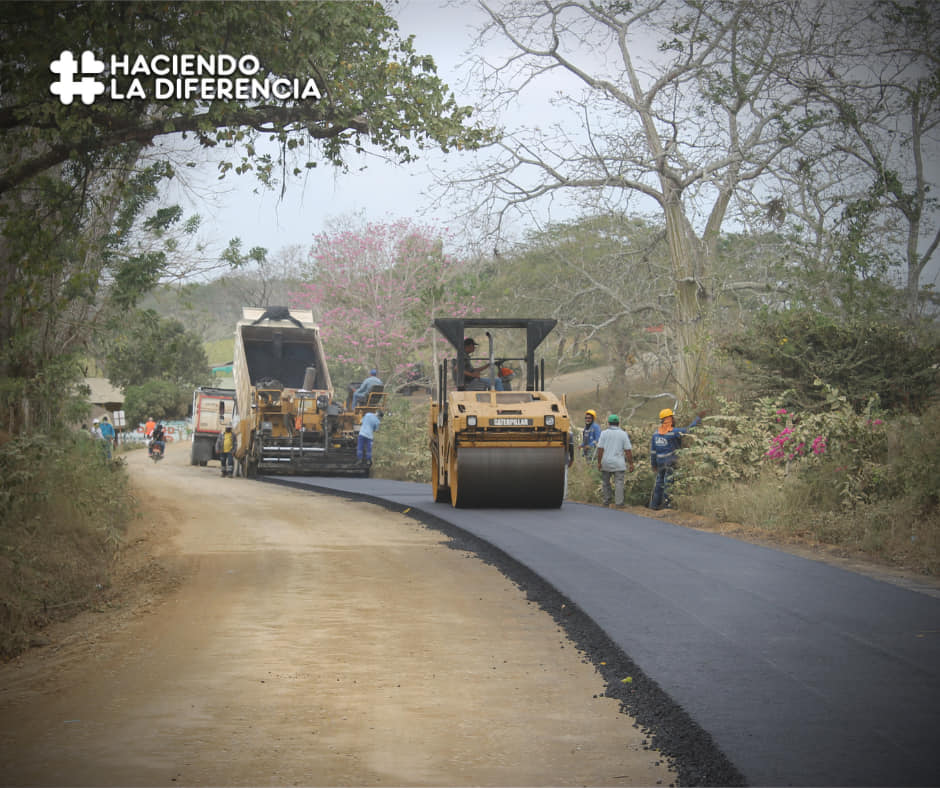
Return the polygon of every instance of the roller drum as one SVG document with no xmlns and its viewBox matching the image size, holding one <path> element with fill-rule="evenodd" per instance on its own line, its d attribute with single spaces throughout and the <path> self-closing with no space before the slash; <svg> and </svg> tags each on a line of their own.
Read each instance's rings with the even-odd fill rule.
<svg viewBox="0 0 940 788">
<path fill-rule="evenodd" d="M 521 508 L 559 508 L 563 502 L 566 455 L 564 447 L 523 448 L 519 447 L 491 448 L 478 448 L 460 447 L 457 452 L 455 478 L 450 479 L 452 502 L 456 507 Z"/>
</svg>

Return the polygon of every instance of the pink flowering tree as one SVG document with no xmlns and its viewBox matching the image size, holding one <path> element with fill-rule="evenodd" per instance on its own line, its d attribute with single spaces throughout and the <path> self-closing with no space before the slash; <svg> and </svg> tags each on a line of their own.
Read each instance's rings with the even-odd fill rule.
<svg viewBox="0 0 940 788">
<path fill-rule="evenodd" d="M 432 324 L 436 317 L 463 317 L 477 313 L 472 274 L 465 263 L 445 251 L 446 232 L 403 219 L 390 223 L 367 222 L 358 226 L 339 226 L 315 236 L 309 259 L 309 281 L 290 297 L 293 306 L 312 309 L 320 327 L 335 388 L 343 392 L 345 382 L 363 379 L 373 367 L 387 385 L 407 379 L 420 363 L 433 381 L 439 356 L 446 353 Z"/>
</svg>

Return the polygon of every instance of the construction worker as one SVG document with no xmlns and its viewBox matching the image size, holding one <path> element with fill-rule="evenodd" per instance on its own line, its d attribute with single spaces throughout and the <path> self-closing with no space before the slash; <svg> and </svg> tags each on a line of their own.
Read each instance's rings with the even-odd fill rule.
<svg viewBox="0 0 940 788">
<path fill-rule="evenodd" d="M 625 474 L 628 464 L 630 472 L 634 472 L 634 461 L 632 453 L 632 444 L 626 431 L 620 428 L 620 419 L 616 413 L 608 416 L 608 427 L 602 432 L 597 444 L 597 464 L 602 476 L 602 493 L 604 506 L 609 506 L 613 492 L 615 505 L 621 509 L 624 504 L 624 484 Z"/>
<path fill-rule="evenodd" d="M 666 408 L 659 412 L 660 426 L 651 439 L 650 459 L 652 468 L 657 474 L 649 505 L 654 510 L 670 507 L 671 503 L 668 490 L 678 461 L 677 452 L 681 447 L 682 435 L 699 424 L 702 419 L 698 415 L 687 428 L 674 427 L 674 413 L 672 409 Z"/>
<path fill-rule="evenodd" d="M 362 464 L 371 465 L 372 461 L 372 451 L 375 431 L 379 429 L 383 412 L 379 409 L 378 411 L 366 413 L 363 417 L 360 426 L 357 443 L 357 461 Z"/>
<path fill-rule="evenodd" d="M 103 416 L 100 423 L 99 428 L 101 437 L 105 443 L 106 457 L 110 461 L 112 457 L 112 447 L 116 445 L 116 434 L 113 426 L 109 421 L 107 416 Z"/>
<path fill-rule="evenodd" d="M 234 453 L 237 447 L 237 438 L 232 429 L 230 424 L 218 436 L 216 441 L 215 448 L 220 458 L 221 472 L 221 477 L 232 477 L 234 472 Z"/>
<path fill-rule="evenodd" d="M 377 386 L 383 386 L 383 381 L 377 375 L 377 369 L 374 368 L 369 371 L 369 376 L 364 379 L 357 390 L 353 394 L 353 406 L 356 407 L 363 405 L 368 401 L 369 393 Z"/>
<path fill-rule="evenodd" d="M 585 425 L 582 434 L 580 448 L 583 457 L 592 460 L 598 440 L 601 434 L 600 426 L 596 422 L 596 410 L 590 409 L 585 412 Z"/>
</svg>

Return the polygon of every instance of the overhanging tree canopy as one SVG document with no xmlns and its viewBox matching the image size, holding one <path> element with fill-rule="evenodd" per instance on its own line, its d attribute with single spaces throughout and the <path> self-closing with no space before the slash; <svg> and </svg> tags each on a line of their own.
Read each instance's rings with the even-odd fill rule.
<svg viewBox="0 0 940 788">
<path fill-rule="evenodd" d="M 401 38 L 396 23 L 379 2 L 0 3 L 0 320 L 0 377 L 11 383 L 0 390 L 2 425 L 13 431 L 28 427 L 23 414 L 40 414 L 42 398 L 33 384 L 55 359 L 82 349 L 102 315 L 119 315 L 166 273 L 166 254 L 128 242 L 142 227 L 166 233 L 182 218 L 172 212 L 145 216 L 162 180 L 174 177 L 182 163 L 152 145 L 160 137 L 180 134 L 224 153 L 219 174 L 252 172 L 267 186 L 324 163 L 343 168 L 350 152 L 368 149 L 407 163 L 424 147 L 473 147 L 486 133 L 468 126 L 470 108 L 459 106 L 437 75 L 432 58 L 415 53 L 411 38 Z M 66 104 L 49 88 L 58 77 L 49 68 L 66 51 L 78 59 L 87 51 L 109 68 L 111 55 L 149 61 L 155 56 L 207 55 L 254 56 L 259 66 L 256 77 L 315 83 L 320 99 L 266 98 L 241 99 L 155 98 L 155 74 L 138 74 L 145 96 L 114 100 L 110 95 Z M 264 137 L 277 141 L 275 147 L 257 145 Z M 131 74 L 115 77 L 125 89 Z M 108 86 L 112 74 L 99 75 Z"/>
<path fill-rule="evenodd" d="M 180 132 L 193 133 L 204 146 L 239 146 L 240 160 L 227 163 L 241 170 L 253 169 L 267 182 L 287 166 L 288 153 L 307 149 L 300 166 L 315 166 L 320 159 L 342 167 L 346 150 L 363 146 L 367 135 L 372 145 L 402 161 L 409 161 L 422 146 L 474 145 L 482 135 L 465 127 L 471 108 L 458 106 L 438 77 L 432 58 L 415 53 L 411 38 L 400 38 L 396 23 L 378 2 L 65 3 L 4 3 L 0 35 L 4 56 L 0 68 L 2 145 L 0 149 L 0 194 L 53 166 L 126 143 L 147 146 L 160 136 Z M 316 81 L 322 99 L 302 101 L 260 100 L 153 100 L 154 76 L 139 76 L 148 98 L 64 104 L 49 89 L 54 77 L 49 66 L 64 51 L 92 51 L 106 66 L 111 55 L 150 58 L 156 55 L 208 54 L 253 55 L 260 63 L 260 76 Z M 281 161 L 256 151 L 253 142 L 261 135 L 273 135 L 281 144 Z M 129 77 L 120 77 L 126 89 Z"/>
</svg>

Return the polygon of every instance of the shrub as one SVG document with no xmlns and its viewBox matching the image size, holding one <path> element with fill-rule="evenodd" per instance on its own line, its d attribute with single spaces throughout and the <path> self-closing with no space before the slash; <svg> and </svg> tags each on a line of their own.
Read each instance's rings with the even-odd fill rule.
<svg viewBox="0 0 940 788">
<path fill-rule="evenodd" d="M 758 401 L 746 419 L 739 405 L 725 403 L 722 413 L 708 417 L 681 454 L 680 471 L 676 478 L 675 499 L 679 506 L 726 520 L 736 521 L 786 537 L 793 536 L 862 551 L 873 557 L 933 574 L 940 571 L 940 407 L 933 404 L 922 416 L 880 417 L 873 399 L 858 413 L 837 390 L 821 386 L 825 410 L 815 413 L 798 411 L 770 399 Z"/>
<path fill-rule="evenodd" d="M 826 403 L 815 380 L 820 379 L 848 394 L 854 407 L 861 409 L 875 396 L 887 410 L 921 410 L 928 405 L 937 388 L 940 348 L 935 328 L 928 325 L 917 327 L 887 320 L 846 318 L 837 319 L 813 310 L 788 310 L 781 312 L 765 312 L 758 316 L 752 328 L 726 342 L 725 349 L 742 362 L 741 371 L 762 393 L 791 390 L 793 399 L 805 410 Z"/>
<path fill-rule="evenodd" d="M 428 447 L 428 436 L 429 400 L 423 397 L 407 397 L 388 395 L 387 409 L 375 438 L 373 453 L 373 474 L 382 478 L 430 483 L 430 453 Z"/>
<path fill-rule="evenodd" d="M 10 658 L 28 646 L 30 632 L 56 619 L 66 617 L 90 602 L 98 586 L 106 586 L 110 561 L 120 542 L 133 508 L 122 460 L 107 461 L 102 444 L 85 433 L 71 433 L 56 437 L 34 435 L 14 439 L 0 446 L 0 627 L 0 658 Z"/>
</svg>

